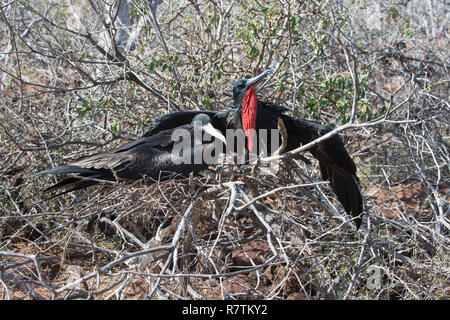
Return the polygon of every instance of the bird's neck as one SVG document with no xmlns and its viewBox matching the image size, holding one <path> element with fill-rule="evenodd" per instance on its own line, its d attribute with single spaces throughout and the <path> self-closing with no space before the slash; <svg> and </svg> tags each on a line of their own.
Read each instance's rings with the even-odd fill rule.
<svg viewBox="0 0 450 320">
<path fill-rule="evenodd" d="M 258 107 L 258 102 L 255 91 L 253 85 L 246 93 L 243 99 L 242 104 L 242 119 L 243 129 L 247 137 L 248 143 L 248 148 L 251 152 L 253 149 L 253 140 L 255 135 L 256 129 L 256 122 Z"/>
</svg>

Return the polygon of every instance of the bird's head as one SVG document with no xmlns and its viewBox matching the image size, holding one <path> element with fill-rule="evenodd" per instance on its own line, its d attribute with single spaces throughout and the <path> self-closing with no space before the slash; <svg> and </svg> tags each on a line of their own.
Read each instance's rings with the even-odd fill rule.
<svg viewBox="0 0 450 320">
<path fill-rule="evenodd" d="M 206 114 L 202 113 L 200 113 L 193 118 L 191 122 L 191 125 L 195 127 L 196 126 L 200 125 L 202 129 L 202 131 L 222 141 L 226 144 L 226 139 L 224 135 L 211 124 L 212 121 L 210 116 Z M 203 142 L 199 142 L 200 144 Z"/>
<path fill-rule="evenodd" d="M 236 81 L 233 87 L 233 94 L 234 106 L 237 108 L 241 108 L 242 114 L 242 120 L 243 128 L 248 140 L 248 148 L 251 152 L 253 149 L 253 139 L 255 135 L 256 129 L 256 119 L 257 115 L 258 103 L 255 92 L 254 87 L 260 82 L 267 76 L 274 73 L 270 70 L 267 70 L 255 77 L 250 79 L 241 79 Z"/>
</svg>

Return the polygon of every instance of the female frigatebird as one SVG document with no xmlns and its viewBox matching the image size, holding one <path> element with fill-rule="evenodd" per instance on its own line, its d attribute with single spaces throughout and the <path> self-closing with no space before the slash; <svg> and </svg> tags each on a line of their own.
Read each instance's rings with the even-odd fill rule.
<svg viewBox="0 0 450 320">
<path fill-rule="evenodd" d="M 255 91 L 255 86 L 273 71 L 268 70 L 251 79 L 240 79 L 234 83 L 233 92 L 234 108 L 227 111 L 207 111 L 214 127 L 220 130 L 225 135 L 226 129 L 243 129 L 247 137 L 247 147 L 251 152 L 254 147 L 255 136 L 259 129 L 277 129 L 279 117 L 283 120 L 287 134 L 287 143 L 285 151 L 290 151 L 308 143 L 328 133 L 331 129 L 312 121 L 299 119 L 283 113 L 290 109 L 258 100 Z M 319 162 L 322 178 L 329 181 L 334 192 L 347 213 L 353 216 L 357 228 L 359 228 L 362 220 L 363 202 L 355 164 L 347 152 L 340 136 L 336 134 L 308 150 Z M 164 129 L 169 129 L 172 125 L 181 125 L 189 122 L 195 116 L 202 111 L 184 111 L 164 115 L 155 120 L 144 136 L 150 136 Z M 267 142 L 269 154 L 276 150 L 270 150 L 271 143 Z"/>
<path fill-rule="evenodd" d="M 211 125 L 211 117 L 204 113 L 200 113 L 192 116 L 191 123 L 160 131 L 148 137 L 143 137 L 133 142 L 124 145 L 114 151 L 106 153 L 101 153 L 81 159 L 73 163 L 40 172 L 36 175 L 51 174 L 63 174 L 67 177 L 44 191 L 57 189 L 67 186 L 72 187 L 56 196 L 95 185 L 103 181 L 117 181 L 117 178 L 134 181 L 146 177 L 156 180 L 163 180 L 173 177 L 187 177 L 191 172 L 196 173 L 206 168 L 210 165 L 204 161 L 202 155 L 206 153 L 212 156 L 216 146 L 214 142 L 204 143 L 201 135 L 195 134 L 195 130 L 201 127 L 201 131 L 217 138 L 225 143 L 225 137 Z M 173 136 L 175 129 L 180 133 L 188 133 L 184 136 L 195 137 L 187 142 L 187 148 L 178 148 L 179 152 L 174 152 L 177 141 Z M 195 152 L 200 152 L 200 157 L 195 156 Z"/>
</svg>

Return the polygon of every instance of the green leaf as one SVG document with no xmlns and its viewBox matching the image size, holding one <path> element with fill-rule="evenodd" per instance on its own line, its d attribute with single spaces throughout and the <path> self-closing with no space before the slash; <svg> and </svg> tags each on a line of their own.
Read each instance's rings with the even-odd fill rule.
<svg viewBox="0 0 450 320">
<path fill-rule="evenodd" d="M 395 20 L 399 17 L 399 13 L 397 8 L 393 7 L 392 6 L 389 10 L 390 14 L 390 17 Z"/>
<path fill-rule="evenodd" d="M 155 69 L 155 62 L 153 61 L 149 63 L 148 69 L 150 73 L 154 73 Z"/>
<path fill-rule="evenodd" d="M 259 54 L 259 50 L 256 47 L 252 46 L 249 51 L 249 55 L 253 57 L 257 56 Z"/>
</svg>

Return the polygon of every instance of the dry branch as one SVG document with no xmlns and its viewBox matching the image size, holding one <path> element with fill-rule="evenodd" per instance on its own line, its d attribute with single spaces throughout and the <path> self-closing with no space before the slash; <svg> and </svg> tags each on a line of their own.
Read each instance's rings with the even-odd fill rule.
<svg viewBox="0 0 450 320">
<path fill-rule="evenodd" d="M 446 7 L 442 1 L 427 1 L 427 11 L 418 10 L 421 1 L 367 1 L 363 7 L 350 1 L 302 2 L 273 0 L 261 3 L 214 1 L 126 1 L 130 6 L 128 30 L 135 31 L 134 48 L 124 49 L 117 35 L 125 30 L 119 25 L 121 0 L 110 5 L 103 1 L 51 2 L 17 0 L 0 4 L 0 73 L 0 299 L 448 299 L 449 263 L 449 121 Z M 222 110 L 231 102 L 233 80 L 259 73 L 262 67 L 276 70 L 257 94 L 264 100 L 287 107 L 291 115 L 328 125 L 334 129 L 313 141 L 286 153 L 287 134 L 282 120 L 279 124 L 282 144 L 272 156 L 258 159 L 258 165 L 280 160 L 278 173 L 264 176 L 255 167 L 222 165 L 185 179 L 147 184 L 140 180 L 134 184 L 114 183 L 45 201 L 41 191 L 48 186 L 48 179 L 38 179 L 32 174 L 94 153 L 110 150 L 141 135 L 156 116 L 175 110 Z M 356 232 L 320 171 L 319 165 L 306 151 L 339 133 L 358 169 L 357 173 L 367 206 L 363 229 Z M 371 269 L 381 272 L 381 286 L 376 285 Z M 77 276 L 69 277 L 73 265 Z"/>
</svg>

